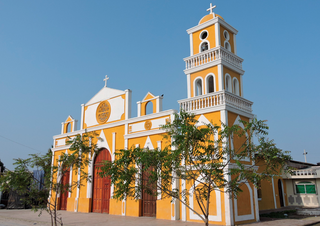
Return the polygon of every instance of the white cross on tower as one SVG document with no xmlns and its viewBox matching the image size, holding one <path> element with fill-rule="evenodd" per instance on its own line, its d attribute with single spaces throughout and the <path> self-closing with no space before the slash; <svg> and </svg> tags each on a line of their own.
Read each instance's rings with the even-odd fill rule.
<svg viewBox="0 0 320 226">
<path fill-rule="evenodd" d="M 206 10 L 211 12 L 209 13 L 212 14 L 215 16 L 214 12 L 213 14 L 213 9 L 216 8 L 216 5 L 212 6 L 212 3 L 210 3 L 210 8 L 209 8 Z"/>
<path fill-rule="evenodd" d="M 109 78 L 106 74 L 104 81 L 103 79 L 104 82 L 105 80 L 105 87 L 107 87 L 107 82 Z"/>
</svg>

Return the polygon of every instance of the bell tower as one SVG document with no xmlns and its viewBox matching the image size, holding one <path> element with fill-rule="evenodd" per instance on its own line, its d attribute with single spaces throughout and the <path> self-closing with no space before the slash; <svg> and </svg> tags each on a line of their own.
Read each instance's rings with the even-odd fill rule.
<svg viewBox="0 0 320 226">
<path fill-rule="evenodd" d="M 190 56 L 185 58 L 186 67 L 184 71 L 187 77 L 188 98 L 204 95 L 225 90 L 238 96 L 243 96 L 242 79 L 244 72 L 242 65 L 243 59 L 237 56 L 236 43 L 236 36 L 238 31 L 224 20 L 220 15 L 214 13 L 213 9 L 217 7 L 210 4 L 210 8 L 206 10 L 210 13 L 201 18 L 201 19 L 197 25 L 187 30 L 190 38 Z"/>
</svg>

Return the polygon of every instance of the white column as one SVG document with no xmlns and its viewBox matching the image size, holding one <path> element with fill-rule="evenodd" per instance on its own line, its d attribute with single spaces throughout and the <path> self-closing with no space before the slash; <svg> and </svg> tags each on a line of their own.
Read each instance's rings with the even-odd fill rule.
<svg viewBox="0 0 320 226">
<path fill-rule="evenodd" d="M 126 120 L 130 118 L 131 118 L 131 109 L 132 97 L 131 93 L 133 92 L 129 89 L 127 89 L 126 91 L 125 89 L 126 101 L 126 111 L 125 118 Z"/>
<path fill-rule="evenodd" d="M 91 152 L 89 152 L 88 156 L 89 160 L 88 169 L 88 176 L 91 177 L 91 181 L 87 181 L 87 198 L 92 198 L 92 184 L 93 178 L 92 173 L 93 175 L 92 170 L 93 163 L 92 161 L 93 159 L 91 155 Z"/>
<path fill-rule="evenodd" d="M 84 114 L 84 110 L 85 104 L 81 104 L 81 117 L 80 130 L 84 129 L 83 128 Z"/>
<path fill-rule="evenodd" d="M 187 86 L 188 98 L 191 98 L 191 85 L 190 74 L 187 74 Z"/>
<path fill-rule="evenodd" d="M 78 130 L 77 129 L 78 120 L 74 120 L 73 132 L 74 131 Z"/>
<path fill-rule="evenodd" d="M 224 81 L 223 70 L 223 66 L 224 65 L 220 64 L 218 66 L 218 73 L 219 91 L 225 90 L 224 89 Z"/>
<path fill-rule="evenodd" d="M 141 115 L 141 101 L 138 101 L 137 104 L 137 117 L 140 117 Z"/>
<path fill-rule="evenodd" d="M 61 130 L 61 134 L 65 133 L 64 132 L 64 122 L 60 123 L 62 124 Z"/>
<path fill-rule="evenodd" d="M 220 24 L 217 22 L 215 25 L 215 33 L 216 47 L 220 46 L 221 45 L 220 36 Z"/>
<path fill-rule="evenodd" d="M 189 34 L 190 40 L 190 56 L 193 56 L 193 38 L 192 34 Z"/>
</svg>

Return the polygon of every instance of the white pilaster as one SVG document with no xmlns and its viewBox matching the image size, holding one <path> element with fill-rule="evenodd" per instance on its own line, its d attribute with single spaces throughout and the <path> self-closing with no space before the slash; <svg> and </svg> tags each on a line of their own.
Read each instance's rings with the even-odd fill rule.
<svg viewBox="0 0 320 226">
<path fill-rule="evenodd" d="M 217 21 L 217 23 L 215 23 L 215 33 L 216 47 L 220 46 L 221 45 L 220 34 L 220 25 Z"/>
<path fill-rule="evenodd" d="M 274 181 L 273 176 L 272 178 L 272 187 L 273 193 L 274 203 L 275 209 L 277 209 L 276 196 L 275 192 Z"/>
<path fill-rule="evenodd" d="M 224 81 L 223 70 L 223 66 L 224 65 L 220 64 L 218 66 L 218 73 L 219 91 L 225 90 L 224 89 Z"/>
<path fill-rule="evenodd" d="M 259 210 L 258 197 L 257 193 L 257 189 L 254 185 L 254 193 L 255 207 L 255 211 L 256 221 L 260 221 Z"/>
<path fill-rule="evenodd" d="M 190 56 L 193 56 L 193 38 L 192 33 L 189 35 L 190 39 Z"/>
<path fill-rule="evenodd" d="M 80 130 L 84 129 L 83 128 L 84 114 L 84 110 L 85 104 L 81 104 L 81 117 Z"/>
<path fill-rule="evenodd" d="M 236 34 L 233 34 L 234 46 L 234 54 L 237 55 L 237 51 L 236 40 Z"/>
<path fill-rule="evenodd" d="M 116 132 L 113 132 L 112 135 L 112 157 L 111 155 L 112 159 L 112 163 L 115 159 L 115 155 L 116 145 Z M 113 197 L 114 193 L 114 184 L 112 184 L 111 187 L 111 198 Z"/>
<path fill-rule="evenodd" d="M 190 74 L 187 74 L 187 86 L 188 98 L 191 98 L 191 85 Z"/>
<path fill-rule="evenodd" d="M 241 73 L 240 77 L 240 81 L 241 93 L 241 97 L 243 97 L 243 76 Z"/>
</svg>

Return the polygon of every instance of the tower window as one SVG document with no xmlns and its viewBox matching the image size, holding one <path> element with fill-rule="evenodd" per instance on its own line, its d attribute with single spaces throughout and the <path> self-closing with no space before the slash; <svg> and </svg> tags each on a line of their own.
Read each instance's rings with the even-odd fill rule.
<svg viewBox="0 0 320 226">
<path fill-rule="evenodd" d="M 208 34 L 208 32 L 207 31 L 203 31 L 200 35 L 200 39 L 202 39 L 202 40 L 207 38 Z"/>
<path fill-rule="evenodd" d="M 225 48 L 230 51 L 231 51 L 231 48 L 229 43 L 227 42 L 225 42 Z"/>
<path fill-rule="evenodd" d="M 237 79 L 235 77 L 233 80 L 233 93 L 237 95 L 239 95 L 239 83 Z"/>
<path fill-rule="evenodd" d="M 201 79 L 197 79 L 195 83 L 196 92 L 196 96 L 202 95 L 202 80 Z"/>
<path fill-rule="evenodd" d="M 211 74 L 208 78 L 207 76 L 207 82 L 206 80 L 207 84 L 207 93 L 211 93 L 214 92 L 214 79 L 212 75 Z"/>
<path fill-rule="evenodd" d="M 203 42 L 201 45 L 201 52 L 205 51 L 209 49 L 208 42 Z"/>
<path fill-rule="evenodd" d="M 228 41 L 230 37 L 229 38 L 229 34 L 228 31 L 225 30 L 223 34 L 224 34 L 224 38 Z"/>
<path fill-rule="evenodd" d="M 232 92 L 232 88 L 230 75 L 228 74 L 226 74 L 225 77 L 225 90 L 231 92 Z"/>
</svg>

